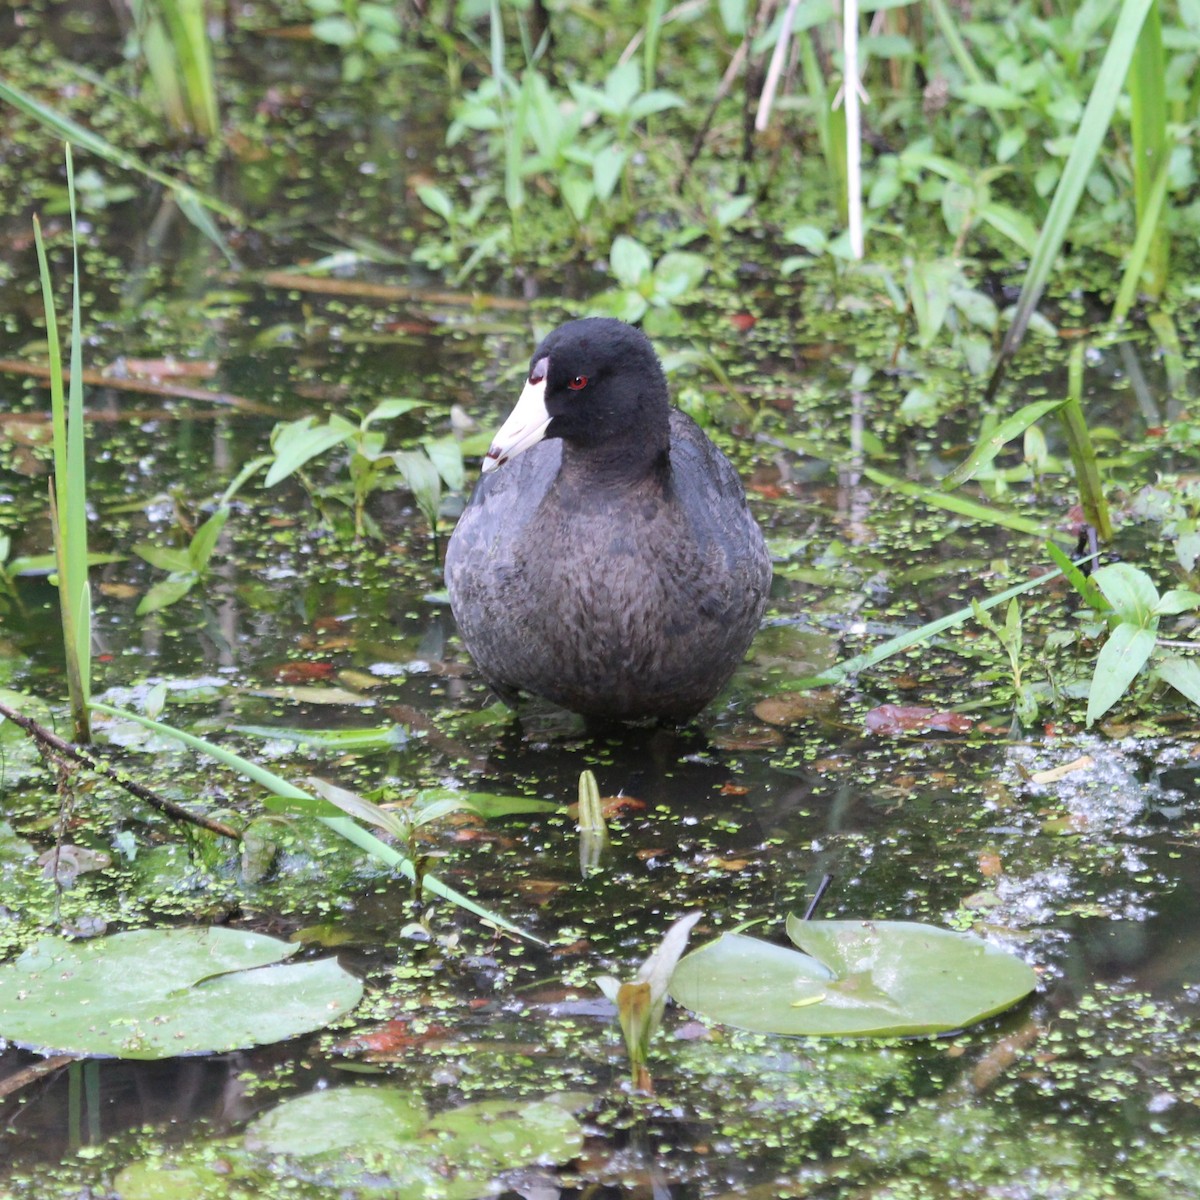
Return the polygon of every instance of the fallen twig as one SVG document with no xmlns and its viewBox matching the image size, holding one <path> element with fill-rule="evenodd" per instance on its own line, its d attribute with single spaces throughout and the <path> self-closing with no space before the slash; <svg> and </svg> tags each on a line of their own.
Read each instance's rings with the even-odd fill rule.
<svg viewBox="0 0 1200 1200">
<path fill-rule="evenodd" d="M 74 1062 L 79 1061 L 79 1057 L 72 1055 L 58 1055 L 31 1064 L 0 1079 L 0 1099 L 14 1094 L 39 1079 L 55 1073 Z"/>
<path fill-rule="evenodd" d="M 38 743 L 102 776 L 173 819 L 193 824 L 221 836 L 237 841 L 243 840 L 241 833 L 232 827 L 208 817 L 190 812 L 185 808 L 166 799 L 85 751 L 61 738 L 51 730 L 0 702 L 0 715 L 16 724 Z"/>
<path fill-rule="evenodd" d="M 524 311 L 530 308 L 530 302 L 521 298 L 472 293 L 460 293 L 415 287 L 336 277 L 307 275 L 296 272 L 275 270 L 251 275 L 248 281 L 267 287 L 291 289 L 304 292 L 397 302 L 411 301 L 429 305 L 445 305 L 457 308 L 469 307 L 488 308 L 513 311 Z"/>
<path fill-rule="evenodd" d="M 82 374 L 83 382 L 88 386 L 224 405 L 255 415 L 278 416 L 278 408 L 233 394 L 140 378 L 110 375 L 96 369 L 84 369 Z M 0 372 L 47 380 L 51 377 L 49 364 L 10 358 L 0 358 Z M 70 370 L 63 369 L 63 381 L 70 382 Z"/>
</svg>

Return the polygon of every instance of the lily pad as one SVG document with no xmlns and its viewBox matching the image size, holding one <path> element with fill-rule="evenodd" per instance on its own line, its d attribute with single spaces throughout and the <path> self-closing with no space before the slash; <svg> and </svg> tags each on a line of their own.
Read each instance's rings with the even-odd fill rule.
<svg viewBox="0 0 1200 1200">
<path fill-rule="evenodd" d="M 674 971 L 670 991 L 676 1002 L 715 1021 L 757 1032 L 804 1036 L 883 1036 L 936 1034 L 967 1026 L 1009 1008 L 1036 987 L 1036 975 L 1024 961 L 974 936 L 917 923 L 851 920 L 803 921 L 793 916 L 788 918 L 787 933 L 800 952 L 739 934 L 727 934 L 686 956 Z"/>
<path fill-rule="evenodd" d="M 428 1120 L 427 1113 L 420 1100 L 394 1089 L 365 1087 L 344 1087 L 310 1093 L 284 1102 L 257 1119 L 246 1132 L 246 1147 L 251 1150 L 305 1157 L 336 1155 L 356 1146 L 381 1146 L 414 1136 Z"/>
<path fill-rule="evenodd" d="M 261 1117 L 246 1132 L 246 1148 L 273 1156 L 275 1171 L 281 1170 L 277 1155 L 303 1160 L 306 1179 L 315 1172 L 324 1184 L 369 1193 L 378 1189 L 395 1200 L 471 1200 L 489 1192 L 491 1182 L 503 1172 L 536 1164 L 552 1165 L 576 1158 L 583 1144 L 582 1130 L 570 1111 L 570 1096 L 528 1100 L 494 1100 L 469 1104 L 428 1118 L 419 1100 L 391 1088 L 344 1087 L 305 1095 L 286 1102 Z"/>
<path fill-rule="evenodd" d="M 226 928 L 129 931 L 83 945 L 52 937 L 36 942 L 14 961 L 0 966 L 0 1035 L 27 1049 L 146 1060 L 192 1054 L 221 1052 L 275 1042 L 324 1027 L 354 1008 L 362 996 L 362 983 L 331 959 L 294 964 L 284 963 L 299 947 L 263 935 Z"/>
</svg>

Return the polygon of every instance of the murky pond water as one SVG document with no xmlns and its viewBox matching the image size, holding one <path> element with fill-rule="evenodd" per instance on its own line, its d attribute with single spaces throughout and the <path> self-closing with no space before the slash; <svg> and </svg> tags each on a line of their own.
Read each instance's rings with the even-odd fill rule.
<svg viewBox="0 0 1200 1200">
<path fill-rule="evenodd" d="M 427 402 L 387 426 L 390 447 L 451 433 L 453 405 L 490 430 L 510 407 L 536 331 L 578 310 L 572 303 L 480 305 L 427 292 L 414 273 L 406 297 L 343 296 L 300 291 L 227 269 L 184 225 L 118 210 L 98 221 L 83 258 L 91 295 L 89 360 L 187 358 L 213 364 L 208 386 L 254 401 L 262 412 L 94 385 L 88 392 L 92 548 L 122 557 L 93 571 L 97 697 L 137 709 L 157 681 L 169 685 L 164 718 L 301 779 L 312 773 L 398 800 L 432 785 L 542 798 L 561 806 L 551 815 L 434 823 L 416 843 L 437 875 L 546 941 L 546 949 L 495 935 L 447 905 L 415 909 L 409 886 L 306 820 L 275 821 L 276 854 L 265 875 L 245 870 L 236 854 L 100 786 L 74 799 L 69 838 L 110 854 L 108 869 L 78 876 L 61 894 L 19 853 L 3 860 L 0 944 L 15 952 L 39 927 L 223 922 L 301 939 L 310 955 L 335 951 L 369 986 L 363 1007 L 337 1032 L 213 1059 L 61 1066 L 0 1100 L 0 1195 L 108 1195 L 127 1164 L 165 1153 L 172 1164 L 219 1163 L 248 1121 L 288 1096 L 368 1080 L 396 1085 L 436 1112 L 484 1098 L 526 1104 L 550 1093 L 574 1092 L 587 1142 L 566 1168 L 528 1168 L 504 1181 L 518 1195 L 1194 1196 L 1200 1193 L 1200 945 L 1196 942 L 1200 793 L 1194 712 L 1171 706 L 1153 724 L 1081 730 L 1051 696 L 1078 687 L 1075 645 L 1041 650 L 1047 631 L 1075 626 L 1065 587 L 1024 599 L 1027 670 L 1047 685 L 1040 718 L 1013 732 L 1007 656 L 989 635 L 969 624 L 839 689 L 797 694 L 785 686 L 877 641 L 1012 585 L 1042 563 L 1035 543 L 895 495 L 862 473 L 865 464 L 930 484 L 964 454 L 976 432 L 972 419 L 901 427 L 891 331 L 881 318 L 808 306 L 808 294 L 757 294 L 751 247 L 738 304 L 761 314 L 748 330 L 730 323 L 733 301 L 716 292 L 660 350 L 706 349 L 733 379 L 726 387 L 697 354 L 672 373 L 673 389 L 737 461 L 778 561 L 767 623 L 729 690 L 687 730 L 587 730 L 556 712 L 497 713 L 451 627 L 438 564 L 461 497 L 444 497 L 436 542 L 411 493 L 397 485 L 370 498 L 377 536 L 354 540 L 344 453 L 334 452 L 272 490 L 253 482 L 240 492 L 207 576 L 171 608 L 139 617 L 137 603 L 164 574 L 132 553 L 137 543 L 178 544 L 241 466 L 266 450 L 275 420 L 367 410 L 386 396 Z M 631 1096 L 614 1010 L 592 982 L 601 973 L 628 977 L 678 914 L 703 908 L 693 945 L 749 921 L 773 938 L 830 875 L 820 915 L 915 920 L 981 932 L 1020 954 L 1039 971 L 1038 993 L 1011 1012 L 945 1040 L 850 1043 L 761 1037 L 703 1024 L 674 1008 L 651 1054 L 654 1098 Z M 294 229 L 375 227 L 404 245 L 405 167 L 433 156 L 429 127 L 337 111 L 322 116 L 346 123 L 323 153 L 287 194 L 287 231 L 240 249 L 255 266 L 278 267 L 313 241 Z M 263 811 L 261 790 L 125 723 L 97 722 L 102 746 L 129 772 L 175 801 L 247 819 Z M 43 392 L 4 375 L 0 521 L 18 555 L 47 551 L 44 464 L 30 449 Z M 24 577 L 0 627 L 0 683 L 60 705 L 63 687 L 54 589 Z M 53 775 L 6 729 L 1 816 L 40 852 L 53 843 L 58 804 Z M 1088 412 L 1137 449 L 1151 421 L 1130 381 L 1127 345 L 1095 352 Z M 34 258 L 8 212 L 5 355 L 36 341 Z M 584 768 L 615 803 L 603 868 L 583 876 L 572 804 Z M 863 716 L 885 702 L 959 710 L 978 720 L 968 733 L 869 733 Z M 245 733 L 248 726 L 319 731 L 397 725 L 402 731 L 385 750 L 326 749 Z M 1050 470 L 1036 487 L 1018 481 L 1027 515 L 1065 525 L 1068 477 Z M 1144 524 L 1121 535 L 1158 579 L 1170 570 Z M 299 1195 L 334 1194 L 330 1182 L 284 1173 L 253 1185 Z M 252 198 L 271 190 L 256 158 L 230 186 Z M 1026 391 L 1062 389 L 1058 353 Z M 12 1078 L 38 1060 L 8 1047 L 0 1066 Z M 536 275 L 501 298 L 560 290 Z M 338 1194 L 387 1194 L 365 1177 Z"/>
</svg>

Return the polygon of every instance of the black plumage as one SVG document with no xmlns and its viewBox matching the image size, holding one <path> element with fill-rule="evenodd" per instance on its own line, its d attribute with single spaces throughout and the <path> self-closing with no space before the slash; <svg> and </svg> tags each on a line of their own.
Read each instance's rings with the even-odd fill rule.
<svg viewBox="0 0 1200 1200">
<path fill-rule="evenodd" d="M 680 721 L 695 714 L 717 694 L 746 653 L 763 613 L 771 578 L 770 559 L 734 468 L 689 416 L 671 408 L 662 367 L 644 334 L 620 321 L 594 317 L 562 325 L 535 350 L 523 397 L 493 443 L 479 483 L 450 540 L 445 569 L 452 607 L 464 642 L 488 683 L 507 700 L 528 691 L 589 717 L 626 720 L 655 717 Z"/>
</svg>

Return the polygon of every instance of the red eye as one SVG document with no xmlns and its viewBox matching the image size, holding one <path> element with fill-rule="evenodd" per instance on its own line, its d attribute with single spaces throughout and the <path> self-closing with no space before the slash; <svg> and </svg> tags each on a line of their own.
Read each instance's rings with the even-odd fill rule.
<svg viewBox="0 0 1200 1200">
<path fill-rule="evenodd" d="M 586 376 L 577 376 L 568 381 L 567 386 L 573 390 L 581 390 L 586 387 L 588 380 Z"/>
</svg>

